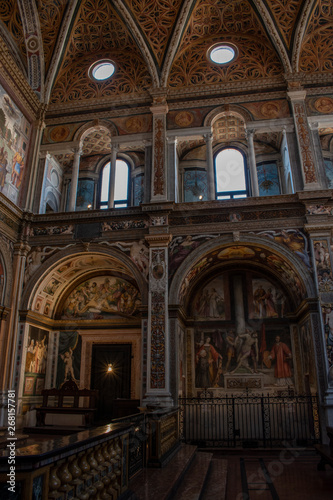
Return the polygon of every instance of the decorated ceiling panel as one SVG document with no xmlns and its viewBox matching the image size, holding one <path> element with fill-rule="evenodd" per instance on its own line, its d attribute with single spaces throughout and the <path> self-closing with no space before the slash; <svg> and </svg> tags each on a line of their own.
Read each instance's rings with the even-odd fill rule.
<svg viewBox="0 0 333 500">
<path fill-rule="evenodd" d="M 303 0 L 267 0 L 265 2 L 269 9 L 271 14 L 275 21 L 275 23 L 278 27 L 282 38 L 287 48 L 290 49 L 293 36 L 295 28 L 297 25 L 297 19 L 302 7 L 302 4 L 304 4 Z"/>
<path fill-rule="evenodd" d="M 67 50 L 51 96 L 52 103 L 101 98 L 143 91 L 151 85 L 151 78 L 147 66 L 139 49 L 125 24 L 109 3 L 102 0 L 83 0 L 71 32 Z M 88 69 L 96 60 L 110 58 L 116 64 L 116 70 L 113 77 L 101 82 L 93 81 L 88 75 Z"/>
<path fill-rule="evenodd" d="M 54 48 L 57 40 L 58 32 L 60 28 L 65 9 L 68 4 L 68 0 L 36 0 L 43 42 L 45 66 L 46 72 L 49 67 Z"/>
<path fill-rule="evenodd" d="M 23 61 L 26 65 L 27 62 L 26 57 L 27 56 L 21 15 L 19 10 L 18 5 L 16 0 L 8 0 L 0 2 L 0 18 L 7 27 L 18 48 L 18 49 L 22 56 Z"/>
<path fill-rule="evenodd" d="M 331 0 L 321 0 L 316 6 L 309 21 L 303 41 L 300 53 L 299 70 L 303 72 L 314 72 L 318 71 L 322 72 L 329 71 L 333 71 L 333 46 L 332 42 L 333 30 L 333 4 Z"/>
<path fill-rule="evenodd" d="M 150 47 L 153 52 L 159 66 L 161 67 L 164 55 L 174 27 L 174 24 L 182 4 L 182 0 L 166 0 L 162 1 L 152 0 L 124 0 L 128 6 L 149 43 Z"/>
<path fill-rule="evenodd" d="M 278 76 L 283 70 L 281 62 L 259 18 L 248 1 L 244 0 L 199 0 L 193 12 L 171 68 L 168 85 L 175 88 L 183 87 L 191 85 L 214 84 L 236 81 Z M 232 62 L 222 66 L 210 63 L 206 55 L 207 50 L 214 44 L 220 42 L 227 42 L 235 44 L 239 52 L 238 57 Z"/>
<path fill-rule="evenodd" d="M 213 127 L 213 136 L 215 141 L 227 141 L 241 139 L 245 139 L 245 133 L 244 122 L 239 118 L 235 116 L 223 116 L 214 122 Z"/>
</svg>

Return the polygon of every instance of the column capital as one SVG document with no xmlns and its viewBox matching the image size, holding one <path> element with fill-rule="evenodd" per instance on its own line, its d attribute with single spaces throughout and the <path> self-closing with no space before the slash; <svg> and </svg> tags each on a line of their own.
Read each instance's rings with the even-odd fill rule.
<svg viewBox="0 0 333 500">
<path fill-rule="evenodd" d="M 179 139 L 175 136 L 167 136 L 166 138 L 168 145 L 175 145 L 176 147 L 178 140 Z"/>
<path fill-rule="evenodd" d="M 152 104 L 154 105 L 150 107 L 150 111 L 151 111 L 153 115 L 165 115 L 168 113 L 169 109 L 167 104 L 166 103 L 164 104 Z"/>
<path fill-rule="evenodd" d="M 26 257 L 31 248 L 28 244 L 22 241 L 19 242 L 15 243 L 14 244 L 14 255 Z"/>
<path fill-rule="evenodd" d="M 213 139 L 213 134 L 214 133 L 211 132 L 203 134 L 203 137 L 206 143 L 206 144 L 210 142 L 212 143 Z"/>
<path fill-rule="evenodd" d="M 319 127 L 319 123 L 317 122 L 316 122 L 310 121 L 312 122 L 308 122 L 308 123 L 310 130 L 314 131 L 318 131 Z"/>
<path fill-rule="evenodd" d="M 172 235 L 170 234 L 155 234 L 151 235 L 146 235 L 145 238 L 151 248 L 162 247 L 168 247 L 168 246 L 172 239 Z"/>
<path fill-rule="evenodd" d="M 77 155 L 81 156 L 82 152 L 82 147 L 80 146 L 76 146 L 72 148 L 71 149 L 74 154 L 74 156 Z"/>
<path fill-rule="evenodd" d="M 255 134 L 256 130 L 255 128 L 245 128 L 245 134 L 247 139 L 253 139 Z"/>
<path fill-rule="evenodd" d="M 304 90 L 294 90 L 296 91 L 291 91 L 287 92 L 287 95 L 290 101 L 294 102 L 295 101 L 305 101 L 306 96 L 307 92 Z"/>
</svg>

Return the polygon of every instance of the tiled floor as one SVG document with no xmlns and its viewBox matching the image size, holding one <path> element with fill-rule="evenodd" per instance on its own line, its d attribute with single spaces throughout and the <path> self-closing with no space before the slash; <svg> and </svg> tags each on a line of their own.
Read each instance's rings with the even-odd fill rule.
<svg viewBox="0 0 333 500">
<path fill-rule="evenodd" d="M 216 458 L 228 459 L 228 471 L 226 500 L 333 500 L 333 469 L 327 465 L 325 472 L 316 470 L 319 459 L 316 455 L 308 452 L 303 453 L 296 450 L 291 453 L 284 450 L 282 452 L 262 453 L 241 452 L 233 454 L 215 454 Z"/>
</svg>

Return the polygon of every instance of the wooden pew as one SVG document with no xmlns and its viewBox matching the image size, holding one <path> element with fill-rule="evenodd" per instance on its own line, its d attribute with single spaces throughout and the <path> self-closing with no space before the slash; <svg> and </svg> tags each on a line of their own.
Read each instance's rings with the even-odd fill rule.
<svg viewBox="0 0 333 500">
<path fill-rule="evenodd" d="M 42 392 L 43 402 L 41 407 L 36 408 L 36 427 L 45 426 L 45 417 L 47 413 L 59 415 L 64 414 L 84 415 L 84 424 L 87 428 L 92 425 L 95 417 L 98 392 L 99 391 L 86 389 L 79 389 L 74 380 L 68 380 L 62 385 L 60 389 L 53 388 L 51 389 L 44 389 Z M 82 398 L 86 398 L 88 401 L 88 405 L 80 406 L 81 401 L 83 403 Z M 50 398 L 53 398 L 53 403 L 50 405 Z"/>
</svg>

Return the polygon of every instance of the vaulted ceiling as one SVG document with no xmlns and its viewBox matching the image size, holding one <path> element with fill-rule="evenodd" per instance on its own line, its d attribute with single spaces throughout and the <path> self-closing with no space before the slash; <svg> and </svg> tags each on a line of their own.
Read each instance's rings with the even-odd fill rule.
<svg viewBox="0 0 333 500">
<path fill-rule="evenodd" d="M 4 42 L 31 86 L 42 102 L 54 107 L 69 104 L 74 107 L 82 103 L 117 102 L 131 98 L 137 100 L 147 98 L 152 90 L 160 87 L 171 93 L 190 94 L 204 88 L 214 92 L 218 88 L 259 82 L 269 87 L 280 81 L 300 79 L 304 82 L 320 75 L 332 76 L 333 66 L 333 8 L 331 0 L 103 0 L 7 0 L 0 3 L 0 31 Z M 225 66 L 213 65 L 207 57 L 207 50 L 214 44 L 222 41 L 234 44 L 239 52 L 236 60 Z M 101 58 L 110 58 L 115 64 L 117 70 L 111 78 L 103 82 L 92 81 L 87 72 L 91 64 Z"/>
</svg>

